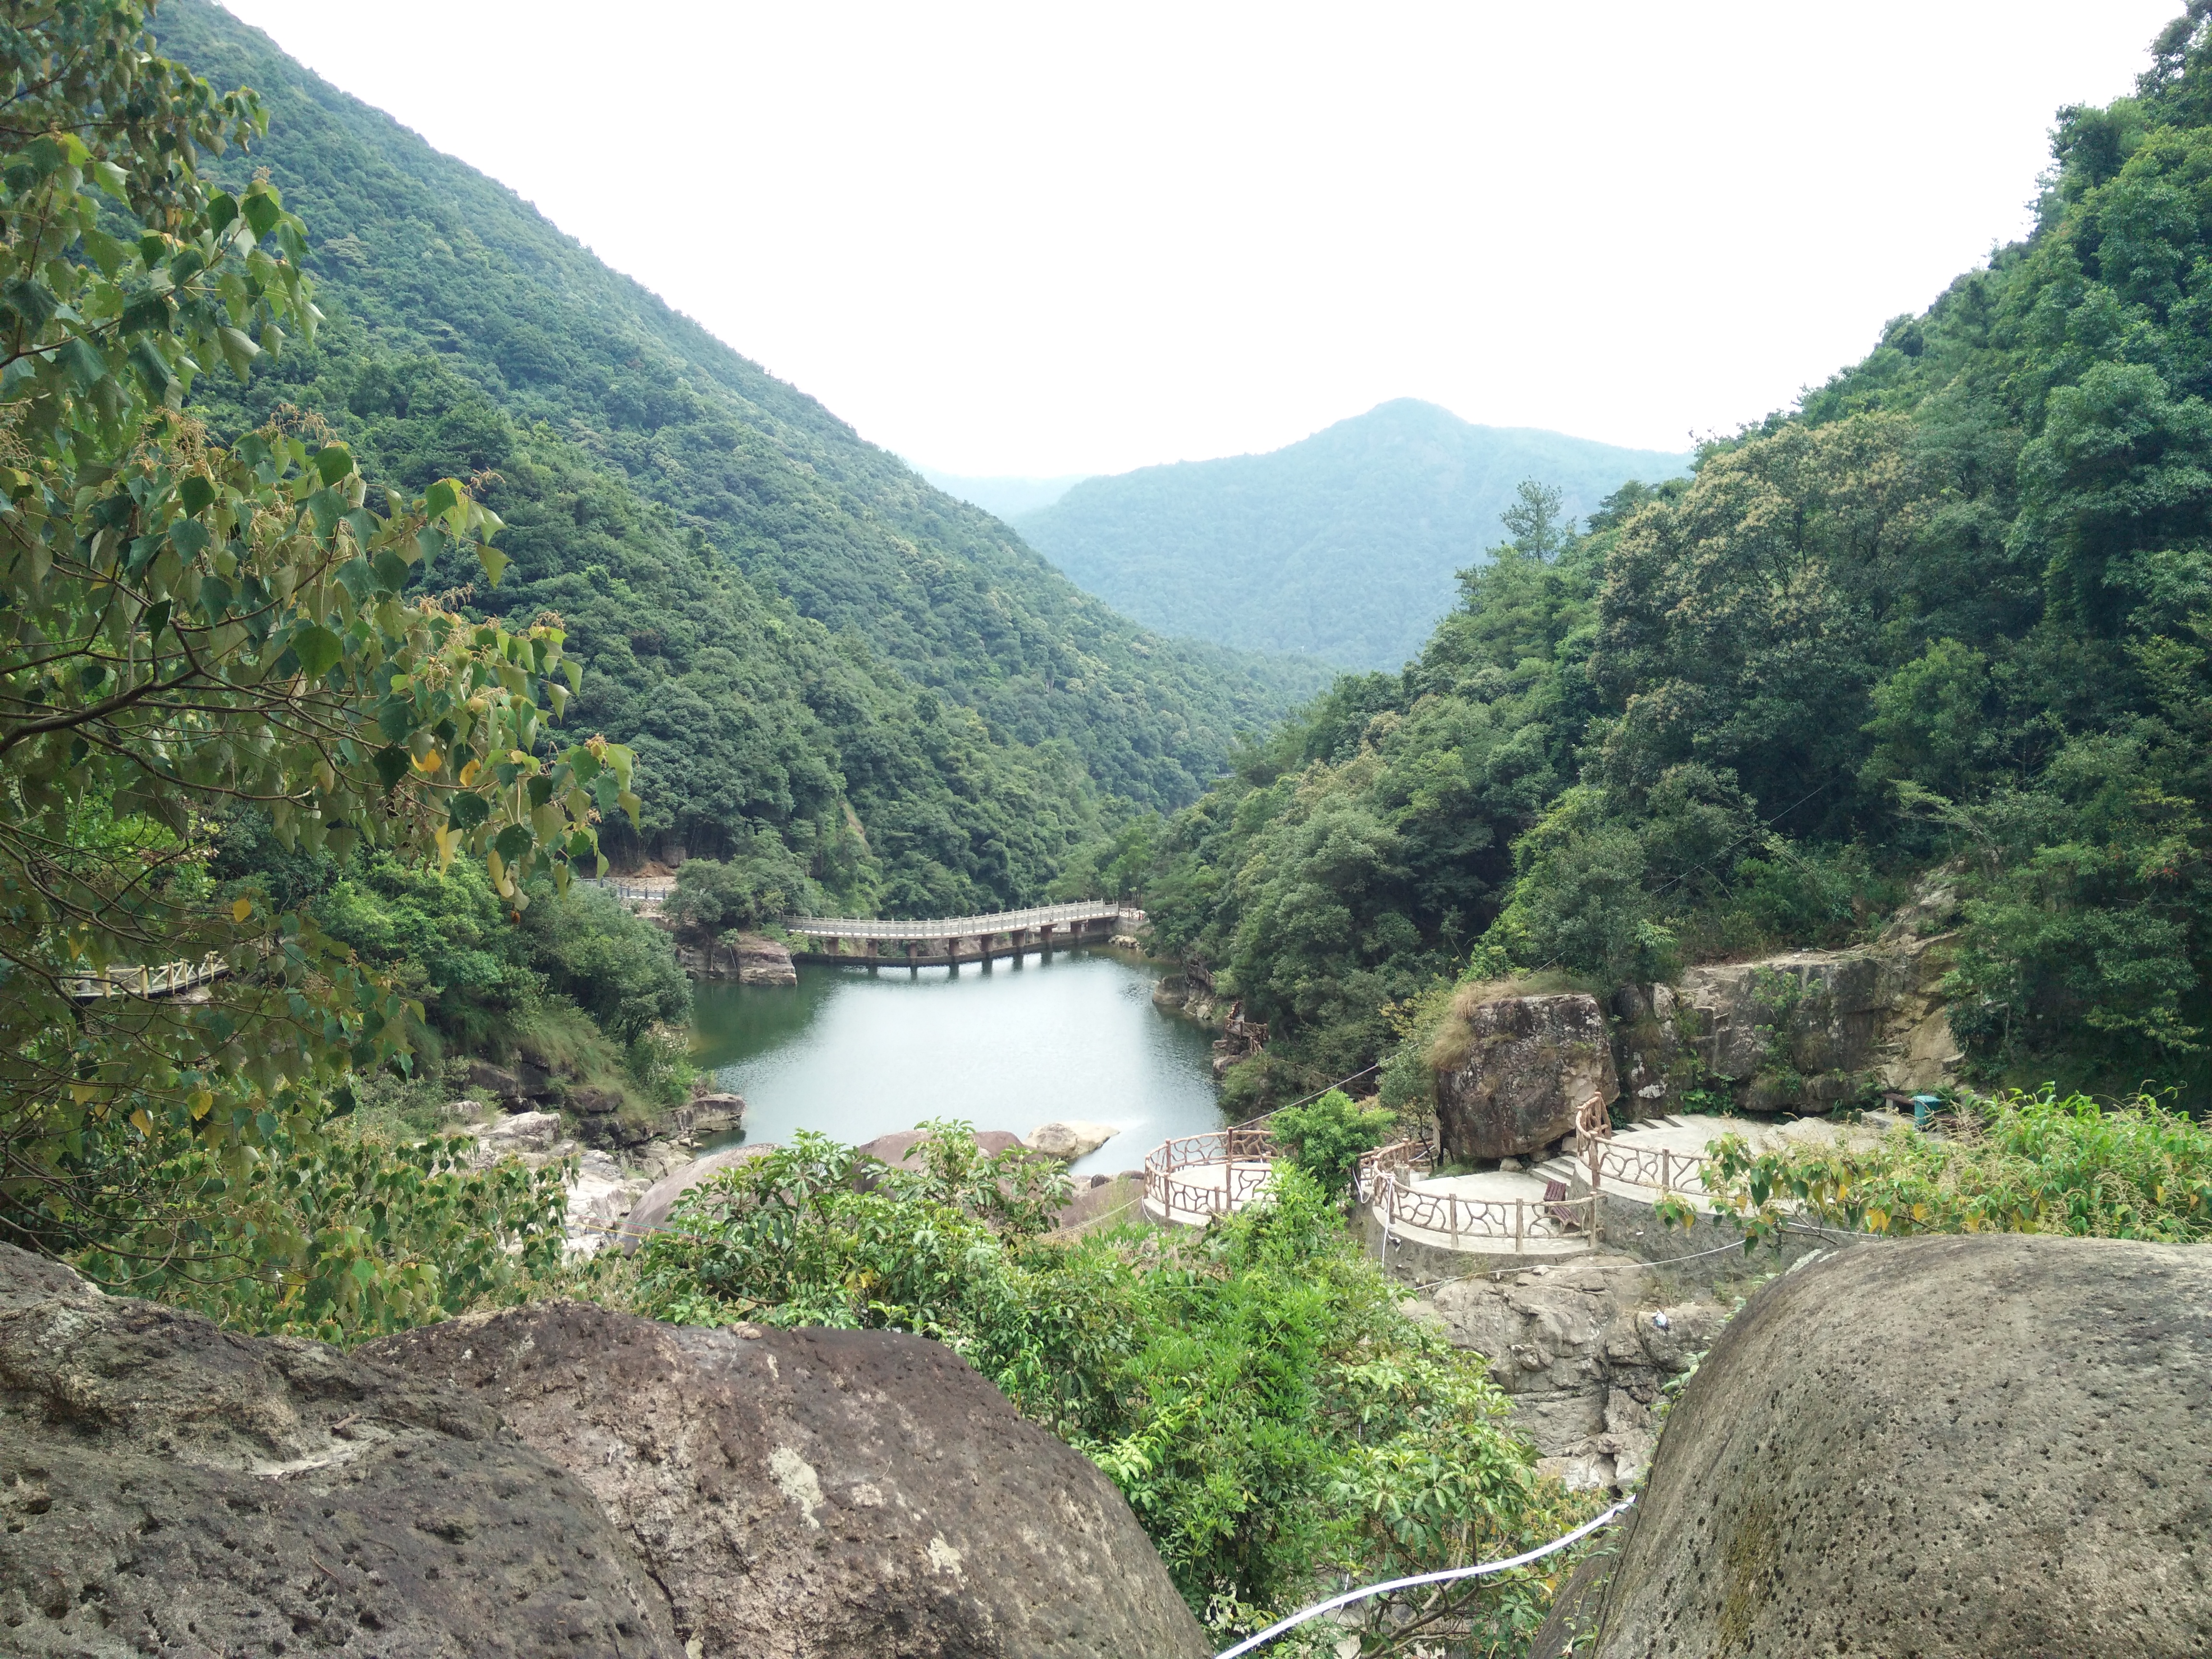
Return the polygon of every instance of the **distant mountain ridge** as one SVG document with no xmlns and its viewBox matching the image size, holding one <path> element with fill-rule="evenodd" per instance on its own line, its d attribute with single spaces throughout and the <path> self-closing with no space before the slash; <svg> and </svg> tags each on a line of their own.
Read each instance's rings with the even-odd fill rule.
<svg viewBox="0 0 2212 1659">
<path fill-rule="evenodd" d="M 1521 481 L 1532 477 L 1564 490 L 1567 511 L 1583 516 L 1629 478 L 1654 482 L 1687 472 L 1689 455 L 1623 448 L 1538 429 L 1478 427 L 1431 403 L 1399 398 L 1273 453 L 1159 466 L 1078 483 L 1052 506 L 1012 520 L 1026 540 L 1079 585 L 1127 615 L 1159 629 L 1248 649 L 1302 653 L 1346 668 L 1396 669 L 1414 654 L 1456 596 L 1455 574 L 1501 538 L 1498 518 Z"/>
<path fill-rule="evenodd" d="M 1083 474 L 1047 477 L 1007 476 L 979 477 L 947 473 L 908 463 L 920 476 L 948 495 L 967 502 L 1009 522 L 1022 514 L 1042 510 L 1057 502 L 1071 488 L 1094 475 Z"/>
<path fill-rule="evenodd" d="M 266 140 L 209 162 L 210 175 L 234 185 L 262 167 L 307 222 L 325 325 L 241 385 L 216 374 L 195 383 L 192 409 L 222 437 L 294 408 L 349 443 L 368 472 L 419 489 L 438 477 L 480 477 L 510 565 L 473 603 L 522 617 L 558 614 L 585 675 L 568 724 L 631 744 L 641 757 L 642 826 L 606 825 L 612 857 L 745 854 L 765 868 L 784 867 L 773 836 L 836 904 L 915 915 L 989 910 L 1039 896 L 1115 797 L 1149 808 L 1187 801 L 1224 768 L 1238 733 L 1270 726 L 1326 679 L 1311 661 L 1262 660 L 1147 632 L 1079 590 L 992 515 L 943 495 L 828 410 L 600 262 L 507 189 L 324 82 L 210 0 L 163 0 L 153 25 L 161 47 L 222 88 L 254 86 L 272 116 Z"/>
</svg>

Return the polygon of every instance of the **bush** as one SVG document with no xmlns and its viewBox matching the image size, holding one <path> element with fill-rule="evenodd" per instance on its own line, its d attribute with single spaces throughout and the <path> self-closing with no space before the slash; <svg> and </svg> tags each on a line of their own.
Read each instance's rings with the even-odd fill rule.
<svg viewBox="0 0 2212 1659">
<path fill-rule="evenodd" d="M 1377 1107 L 1357 1104 L 1340 1090 L 1330 1089 L 1307 1104 L 1283 1108 L 1267 1121 L 1277 1141 L 1289 1151 L 1293 1162 L 1326 1193 L 1340 1200 L 1349 1189 L 1358 1157 L 1385 1142 L 1396 1121 L 1392 1114 Z"/>
<path fill-rule="evenodd" d="M 133 1214 L 115 1218 L 100 1243 L 74 1255 L 75 1266 L 106 1290 L 193 1307 L 234 1329 L 349 1343 L 444 1318 L 478 1305 L 517 1301 L 562 1268 L 568 1164 L 532 1170 L 512 1158 L 481 1170 L 471 1165 L 472 1142 L 463 1136 L 389 1142 L 338 1121 L 319 1133 L 283 1130 L 263 1146 L 227 1154 L 197 1147 L 132 1172 Z"/>
<path fill-rule="evenodd" d="M 1253 1628 L 1340 1573 L 1364 1582 L 1522 1548 L 1571 1526 L 1583 1510 L 1534 1474 L 1534 1450 L 1503 1425 L 1506 1405 L 1477 1357 L 1457 1351 L 1399 1311 L 1397 1292 L 1358 1249 L 1322 1186 L 1294 1165 L 1279 1165 L 1263 1201 L 1194 1236 L 1127 1231 L 1054 1241 L 1042 1231 L 1059 1186 L 1033 1159 L 977 1155 L 963 1126 L 941 1124 L 926 1142 L 923 1174 L 885 1173 L 866 1192 L 854 1153 L 809 1133 L 696 1189 L 641 1253 L 635 1294 L 641 1310 L 686 1322 L 825 1323 L 911 1330 L 947 1342 L 999 1385 L 1023 1413 L 1088 1454 L 1124 1492 L 1187 1598 L 1223 1628 Z M 1473 1616 L 1489 1645 L 1523 1638 L 1542 1613 L 1542 1581 L 1525 1575 L 1467 1585 L 1430 1608 Z"/>
<path fill-rule="evenodd" d="M 2116 1107 L 2049 1091 L 1966 1101 L 1940 1138 L 1899 1127 L 1874 1148 L 1858 1152 L 1806 1148 L 1758 1155 L 1735 1135 L 1716 1143 L 1708 1184 L 1726 1218 L 1744 1232 L 1747 1249 L 1759 1239 L 1776 1239 L 1790 1218 L 1783 1204 L 1793 1199 L 1822 1224 L 1878 1234 L 2026 1231 L 2191 1243 L 2212 1240 L 2212 1131 L 2142 1095 Z"/>
</svg>

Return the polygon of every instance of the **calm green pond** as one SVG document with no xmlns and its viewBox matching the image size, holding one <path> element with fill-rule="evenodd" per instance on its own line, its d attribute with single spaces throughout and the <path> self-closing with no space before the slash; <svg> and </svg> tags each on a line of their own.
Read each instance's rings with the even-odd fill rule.
<svg viewBox="0 0 2212 1659">
<path fill-rule="evenodd" d="M 1164 1138 L 1221 1127 L 1210 1070 L 1209 1033 L 1153 1007 L 1149 997 L 1158 970 L 1107 951 L 1084 951 L 999 962 L 991 968 L 865 970 L 800 965 L 797 987 L 777 989 L 704 982 L 694 987 L 694 1059 L 750 1104 L 745 1132 L 712 1141 L 781 1140 L 803 1127 L 854 1145 L 932 1118 L 962 1118 L 977 1127 L 1022 1133 L 1054 1119 L 1083 1119 L 1116 1126 L 1122 1133 L 1073 1167 L 1079 1176 L 1135 1168 Z"/>
</svg>

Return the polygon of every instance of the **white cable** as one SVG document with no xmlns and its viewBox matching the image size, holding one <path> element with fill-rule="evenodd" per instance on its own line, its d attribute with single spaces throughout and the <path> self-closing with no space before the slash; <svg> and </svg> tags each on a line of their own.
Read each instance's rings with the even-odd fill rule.
<svg viewBox="0 0 2212 1659">
<path fill-rule="evenodd" d="M 1319 1615 L 1368 1597 L 1419 1586 L 1495 1573 L 1528 1565 L 1576 1542 L 1606 1526 L 1634 1504 L 1636 1498 L 1632 1496 L 1558 1540 L 1507 1559 L 1389 1581 L 1349 1591 L 1298 1612 L 1217 1655 L 1214 1659 L 1236 1659 L 1289 1630 Z"/>
</svg>

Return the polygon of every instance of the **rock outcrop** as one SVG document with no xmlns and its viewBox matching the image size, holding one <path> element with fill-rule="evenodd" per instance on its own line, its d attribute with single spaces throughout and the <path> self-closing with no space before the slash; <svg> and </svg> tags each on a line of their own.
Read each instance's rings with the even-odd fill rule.
<svg viewBox="0 0 2212 1659">
<path fill-rule="evenodd" d="M 1496 998 L 1454 1014 L 1464 1025 L 1458 1059 L 1436 1075 L 1437 1117 L 1445 1155 L 1456 1160 L 1488 1160 L 1537 1151 L 1573 1132 L 1577 1109 L 1595 1091 L 1609 1103 L 1620 1092 L 1605 1016 L 1595 999 L 1583 993 Z"/>
<path fill-rule="evenodd" d="M 1017 1415 L 999 1392 L 944 1346 L 896 1332 L 671 1328 L 580 1304 L 555 1304 L 431 1327 L 370 1345 L 373 1358 L 419 1376 L 450 1382 L 504 1418 L 537 1450 L 574 1473 L 625 1532 L 672 1603 L 676 1629 L 696 1659 L 1200 1659 L 1212 1650 L 1119 1493 L 1086 1459 Z"/>
<path fill-rule="evenodd" d="M 99 1293 L 67 1268 L 0 1244 L 0 1651 L 23 1656 L 313 1652 L 398 1659 L 585 1654 L 677 1659 L 684 1649 L 632 1546 L 581 1483 L 506 1430 L 489 1402 L 304 1341 L 240 1338 L 191 1313 Z"/>
<path fill-rule="evenodd" d="M 1072 1162 L 1097 1150 L 1121 1133 L 1115 1126 L 1080 1121 L 1060 1121 L 1039 1126 L 1023 1139 L 1023 1144 L 1034 1152 L 1065 1162 Z"/>
<path fill-rule="evenodd" d="M 693 979 L 734 981 L 745 986 L 789 987 L 797 985 L 795 968 L 787 947 L 762 935 L 734 934 L 702 945 L 680 945 L 676 948 L 678 964 Z"/>
<path fill-rule="evenodd" d="M 1668 1285 L 1657 1271 L 1622 1255 L 1529 1268 L 1498 1279 L 1484 1274 L 1443 1284 L 1414 1310 L 1440 1325 L 1451 1344 L 1486 1357 L 1491 1377 L 1514 1401 L 1514 1426 L 1529 1437 L 1544 1457 L 1540 1467 L 1576 1489 L 1625 1488 L 1640 1479 L 1650 1465 L 1657 1435 L 1656 1407 L 1663 1384 L 1687 1370 L 1726 1319 L 1725 1305 L 1708 1289 L 1690 1295 Z"/>
<path fill-rule="evenodd" d="M 1989 1235 L 1875 1244 L 1806 1264 L 1771 1283 L 1728 1325 L 1674 1407 L 1645 1492 L 1605 1592 L 1596 1659 L 1670 1654 L 1789 1659 L 1812 1654 L 1918 1654 L 1932 1659 L 2061 1659 L 2061 1656 L 2203 1656 L 2212 1624 L 2212 1517 L 2203 1476 L 2212 1465 L 2212 1251 L 2114 1241 Z"/>
<path fill-rule="evenodd" d="M 749 1109 L 744 1097 L 731 1092 L 710 1091 L 694 1094 L 688 1103 L 691 1131 L 696 1135 L 704 1135 L 741 1127 Z"/>
<path fill-rule="evenodd" d="M 1618 1063 L 1637 1117 L 1677 1112 L 1688 1089 L 1719 1085 L 1747 1110 L 1820 1112 L 1880 1088 L 1909 1093 L 1937 1088 L 1950 1080 L 1963 1055 L 1951 1030 L 1939 983 L 1948 965 L 1948 936 L 1925 938 L 1896 929 L 1879 945 L 1854 950 L 1800 951 L 1747 963 L 1686 969 L 1678 986 L 1629 986 L 1616 993 Z"/>
</svg>

